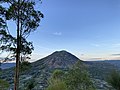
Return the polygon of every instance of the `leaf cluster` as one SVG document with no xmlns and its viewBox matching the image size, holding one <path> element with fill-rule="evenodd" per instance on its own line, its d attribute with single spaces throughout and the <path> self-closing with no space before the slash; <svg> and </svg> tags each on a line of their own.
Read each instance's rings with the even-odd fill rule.
<svg viewBox="0 0 120 90">
<path fill-rule="evenodd" d="M 0 89 L 4 90 L 8 90 L 9 86 L 9 83 L 7 81 L 0 79 Z"/>
</svg>

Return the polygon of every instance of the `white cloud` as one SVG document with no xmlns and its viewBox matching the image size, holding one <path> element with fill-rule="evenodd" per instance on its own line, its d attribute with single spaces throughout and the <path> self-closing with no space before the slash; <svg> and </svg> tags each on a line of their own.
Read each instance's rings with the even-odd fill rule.
<svg viewBox="0 0 120 90">
<path fill-rule="evenodd" d="M 97 44 L 90 44 L 95 47 L 99 47 L 101 45 Z"/>
<path fill-rule="evenodd" d="M 60 32 L 54 32 L 53 35 L 60 36 L 63 34 Z"/>
</svg>

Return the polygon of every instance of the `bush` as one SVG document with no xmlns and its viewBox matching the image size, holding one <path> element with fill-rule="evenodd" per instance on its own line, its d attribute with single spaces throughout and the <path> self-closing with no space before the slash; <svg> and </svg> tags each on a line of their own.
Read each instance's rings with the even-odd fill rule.
<svg viewBox="0 0 120 90">
<path fill-rule="evenodd" d="M 57 79 L 62 79 L 64 75 L 64 72 L 61 70 L 55 70 L 52 75 L 52 78 Z"/>
<path fill-rule="evenodd" d="M 92 82 L 89 77 L 88 73 L 84 70 L 82 70 L 79 68 L 73 68 L 75 69 L 71 69 L 66 75 L 65 81 L 67 85 L 69 90 L 95 90 L 95 89 Z"/>
<path fill-rule="evenodd" d="M 58 79 L 52 79 L 47 89 L 45 90 L 68 90 L 66 85 L 65 82 Z"/>
<path fill-rule="evenodd" d="M 67 87 L 66 83 L 64 82 L 62 78 L 63 78 L 64 72 L 61 70 L 55 70 L 52 75 L 51 78 L 50 77 L 48 84 L 49 82 L 49 85 L 47 89 L 45 90 L 68 90 Z"/>
<path fill-rule="evenodd" d="M 7 81 L 0 79 L 0 90 L 8 90 L 9 87 L 9 83 Z"/>
<path fill-rule="evenodd" d="M 32 90 L 35 86 L 35 81 L 36 80 L 33 79 L 29 80 L 29 81 L 26 86 L 26 90 Z"/>
<path fill-rule="evenodd" d="M 117 90 L 120 90 L 120 73 L 114 70 L 110 73 L 110 74 L 107 80 L 107 81 L 111 86 Z"/>
</svg>

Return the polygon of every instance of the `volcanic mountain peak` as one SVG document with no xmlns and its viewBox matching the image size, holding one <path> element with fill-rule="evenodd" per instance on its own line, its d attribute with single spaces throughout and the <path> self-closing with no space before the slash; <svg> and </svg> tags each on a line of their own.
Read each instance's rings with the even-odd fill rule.
<svg viewBox="0 0 120 90">
<path fill-rule="evenodd" d="M 72 54 L 64 50 L 61 51 L 57 51 L 46 57 L 40 60 L 38 61 L 41 61 L 42 60 L 44 63 L 46 65 L 50 68 L 68 68 L 73 65 L 79 60 L 81 60 Z"/>
</svg>

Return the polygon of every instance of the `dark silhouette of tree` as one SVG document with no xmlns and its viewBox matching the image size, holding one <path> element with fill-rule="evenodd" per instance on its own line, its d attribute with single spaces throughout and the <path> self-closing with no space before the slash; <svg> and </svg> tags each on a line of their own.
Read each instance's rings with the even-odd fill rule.
<svg viewBox="0 0 120 90">
<path fill-rule="evenodd" d="M 34 49 L 32 43 L 27 41 L 26 39 L 30 34 L 32 32 L 36 30 L 39 25 L 41 18 L 43 18 L 43 14 L 38 10 L 35 9 L 36 2 L 34 1 L 36 0 L 0 0 L 0 53 L 4 52 L 2 51 L 12 52 L 12 55 L 16 57 L 16 64 L 15 77 L 14 90 L 18 90 L 19 84 L 19 68 L 20 56 L 25 55 L 31 54 L 33 49 Z M 15 36 L 11 34 L 7 24 L 8 22 L 9 21 L 15 22 L 16 26 L 13 27 L 15 27 L 13 31 L 16 32 L 16 36 Z M 3 5 L 3 4 L 7 4 L 8 5 Z"/>
</svg>

